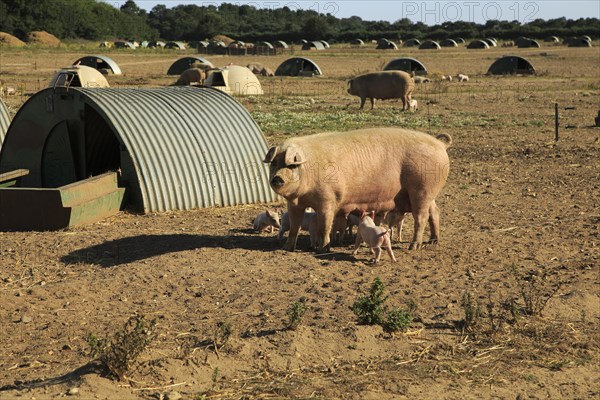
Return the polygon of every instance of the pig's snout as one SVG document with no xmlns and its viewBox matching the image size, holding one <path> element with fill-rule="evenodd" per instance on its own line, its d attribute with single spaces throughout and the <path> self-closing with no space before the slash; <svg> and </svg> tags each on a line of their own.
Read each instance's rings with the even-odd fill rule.
<svg viewBox="0 0 600 400">
<path fill-rule="evenodd" d="M 274 188 L 279 188 L 283 186 L 284 185 L 284 181 L 281 177 L 277 176 L 276 176 L 271 179 L 271 186 Z"/>
</svg>

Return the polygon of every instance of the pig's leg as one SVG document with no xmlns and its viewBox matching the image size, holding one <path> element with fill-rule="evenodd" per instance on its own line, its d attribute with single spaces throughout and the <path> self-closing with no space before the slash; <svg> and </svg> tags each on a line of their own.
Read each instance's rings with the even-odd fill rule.
<svg viewBox="0 0 600 400">
<path fill-rule="evenodd" d="M 413 239 L 409 247 L 409 250 L 414 250 L 420 248 L 423 240 L 423 236 L 424 232 L 429 216 L 429 207 L 420 205 L 424 202 L 421 201 L 420 203 L 414 201 L 413 204 L 419 204 L 419 207 L 414 207 L 412 212 L 414 220 L 414 232 Z"/>
<path fill-rule="evenodd" d="M 288 214 L 290 226 L 287 240 L 283 248 L 288 251 L 294 251 L 296 247 L 297 238 L 300 227 L 301 226 L 305 210 L 305 208 L 303 207 L 294 206 L 288 203 Z"/>
<path fill-rule="evenodd" d="M 374 106 L 374 98 L 372 97 L 370 98 L 371 106 L 371 110 L 373 110 Z"/>
<path fill-rule="evenodd" d="M 381 255 L 381 249 L 378 245 L 377 247 L 373 248 L 375 256 L 374 257 L 374 263 L 375 263 L 379 262 Z"/>
<path fill-rule="evenodd" d="M 322 213 L 317 213 L 317 224 L 318 228 L 317 243 L 317 253 L 323 253 L 329 251 L 330 243 L 330 236 L 334 218 L 335 214 L 332 210 L 325 210 L 324 209 Z"/>
<path fill-rule="evenodd" d="M 440 224 L 439 209 L 436 204 L 434 199 L 430 205 L 429 214 L 429 222 L 431 234 L 430 243 L 435 243 L 439 240 L 440 234 Z"/>
<path fill-rule="evenodd" d="M 352 254 L 355 255 L 358 253 L 358 250 L 362 242 L 362 237 L 361 239 L 360 233 L 358 230 L 356 236 L 355 246 L 354 250 Z"/>
<path fill-rule="evenodd" d="M 362 97 L 361 95 L 360 99 L 361 103 L 360 104 L 359 110 L 362 110 L 364 106 L 366 99 L 366 97 Z"/>
<path fill-rule="evenodd" d="M 394 263 L 395 262 L 397 261 L 395 257 L 392 248 L 390 235 L 389 237 L 387 233 L 384 241 L 384 246 L 386 249 L 388 254 Z"/>
<path fill-rule="evenodd" d="M 399 214 L 401 215 L 399 221 L 398 221 L 396 226 L 398 231 L 398 241 L 401 242 L 402 240 L 402 233 L 405 216 L 406 214 L 404 213 Z"/>
</svg>

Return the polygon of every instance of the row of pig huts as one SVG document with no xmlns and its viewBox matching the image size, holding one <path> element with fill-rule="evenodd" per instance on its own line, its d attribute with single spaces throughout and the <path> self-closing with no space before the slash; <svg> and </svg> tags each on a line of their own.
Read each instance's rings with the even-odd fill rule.
<svg viewBox="0 0 600 400">
<path fill-rule="evenodd" d="M 227 41 L 211 39 L 213 40 L 195 41 L 189 43 L 156 41 L 148 42 L 101 42 L 100 47 L 131 48 L 166 48 L 184 50 L 188 48 L 194 48 L 202 54 L 239 55 L 271 55 L 284 54 L 291 49 L 287 43 L 280 40 L 273 42 L 262 41 L 251 43 L 235 40 Z M 424 50 L 438 50 L 445 47 L 457 47 L 464 44 L 467 49 L 486 49 L 500 45 L 498 40 L 492 37 L 477 39 L 466 42 L 464 38 L 458 37 L 445 39 L 437 41 L 430 39 L 422 40 L 411 38 L 404 41 L 400 40 L 396 42 L 385 38 L 374 41 L 378 50 L 397 50 L 399 46 L 408 48 L 412 47 Z M 501 45 L 505 47 L 532 48 L 540 48 L 541 44 L 539 40 L 523 37 L 519 37 L 513 41 L 505 41 Z M 302 40 L 296 43 L 302 50 L 324 50 L 330 48 L 329 42 L 324 40 Z M 588 36 L 566 38 L 562 43 L 570 47 L 592 47 L 592 39 Z M 546 43 L 560 44 L 561 40 L 555 36 L 551 36 L 544 39 Z M 350 45 L 358 47 L 365 46 L 365 42 L 358 38 L 351 41 Z"/>
</svg>

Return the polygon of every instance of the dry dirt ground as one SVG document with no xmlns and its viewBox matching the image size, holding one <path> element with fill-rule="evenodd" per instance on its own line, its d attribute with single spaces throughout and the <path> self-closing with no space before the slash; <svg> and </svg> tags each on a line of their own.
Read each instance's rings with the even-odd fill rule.
<svg viewBox="0 0 600 400">
<path fill-rule="evenodd" d="M 354 257 L 350 245 L 333 247 L 330 254 L 318 255 L 308 250 L 308 236 L 301 236 L 297 252 L 282 251 L 273 234 L 257 234 L 250 231 L 252 218 L 267 207 L 283 208 L 283 203 L 140 215 L 126 212 L 92 225 L 55 232 L 0 232 L 0 399 L 52 399 L 68 395 L 88 399 L 149 399 L 153 398 L 218 399 L 314 398 L 329 399 L 589 399 L 600 396 L 600 249 L 600 129 L 592 126 L 600 105 L 600 55 L 598 44 L 591 49 L 568 49 L 561 46 L 530 50 L 513 49 L 376 52 L 342 48 L 310 55 L 326 73 L 321 79 L 260 79 L 268 93 L 263 98 L 239 98 L 259 121 L 270 144 L 291 135 L 312 133 L 331 125 L 346 129 L 362 126 L 395 125 L 416 127 L 433 134 L 445 132 L 453 136 L 450 177 L 438 200 L 442 215 L 442 240 L 438 245 L 408 252 L 406 242 L 395 242 L 396 264 L 383 255 L 381 264 L 371 265 L 366 247 Z M 469 84 L 432 84 L 415 91 L 421 107 L 416 114 L 400 113 L 397 101 L 377 102 L 374 110 L 357 113 L 358 99 L 346 95 L 344 80 L 359 72 L 376 69 L 389 59 L 403 54 L 420 58 L 434 74 L 463 72 L 471 76 Z M 30 93 L 46 85 L 53 71 L 92 50 L 1 50 L 0 81 L 20 85 L 21 94 L 4 99 L 14 113 Z M 112 86 L 150 86 L 170 84 L 176 79 L 163 74 L 180 55 L 155 52 L 131 53 L 115 51 L 108 54 L 120 64 L 125 76 L 108 78 Z M 408 331 L 388 335 L 380 326 L 359 325 L 351 306 L 366 294 L 377 277 L 384 283 L 389 309 L 415 307 Z M 518 53 L 531 59 L 540 74 L 533 77 L 485 77 L 486 68 L 498 55 Z M 115 351 L 144 350 L 119 381 L 95 357 L 104 349 L 91 338 L 113 340 Z M 132 315 L 152 327 L 149 344 L 117 342 Z M 274 69 L 285 57 L 209 57 L 216 65 L 260 61 Z M 295 303 L 304 304 L 307 309 L 297 329 L 290 330 L 287 310 Z M 559 103 L 561 138 L 554 143 L 554 101 Z M 128 354 L 103 352 L 106 361 L 125 361 Z M 411 236 L 413 218 L 409 216 L 404 238 Z"/>
</svg>

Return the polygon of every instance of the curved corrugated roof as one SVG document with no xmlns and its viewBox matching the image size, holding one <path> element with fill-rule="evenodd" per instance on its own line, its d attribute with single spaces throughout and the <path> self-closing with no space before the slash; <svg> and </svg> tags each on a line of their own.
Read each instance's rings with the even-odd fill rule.
<svg viewBox="0 0 600 400">
<path fill-rule="evenodd" d="M 215 67 L 212 63 L 206 59 L 201 57 L 194 56 L 192 57 L 184 57 L 177 60 L 170 66 L 167 72 L 167 75 L 180 75 L 184 71 L 192 67 L 192 64 L 199 62 L 203 64 L 207 65 L 211 67 Z"/>
<path fill-rule="evenodd" d="M 52 78 L 48 86 L 49 87 L 63 86 L 64 87 L 110 87 L 106 79 L 102 73 L 96 69 L 85 65 L 78 65 L 69 67 L 63 68 L 56 73 Z"/>
<path fill-rule="evenodd" d="M 61 112 L 65 114 L 63 121 L 80 114 L 87 132 L 95 132 L 100 124 L 105 124 L 104 135 L 110 130 L 120 143 L 120 164 L 122 179 L 132 198 L 141 202 L 135 205 L 145 211 L 160 211 L 275 201 L 276 196 L 268 184 L 268 172 L 262 161 L 267 149 L 267 143 L 261 131 L 246 109 L 230 96 L 213 88 L 175 87 L 159 88 L 112 88 L 96 89 L 72 88 L 67 91 L 46 89 L 35 94 L 20 110 L 7 134 L 6 146 L 0 153 L 0 172 L 8 166 L 31 169 L 31 176 L 41 180 L 44 174 L 41 158 L 46 137 L 61 121 Z M 85 132 L 76 132 L 78 124 L 69 124 L 69 133 L 85 136 Z M 86 150 L 90 153 L 100 151 L 103 146 L 87 145 Z M 85 154 L 86 160 L 97 159 L 94 154 Z M 39 136 L 28 141 L 26 135 Z M 12 140 L 12 136 L 20 136 L 22 140 Z M 92 141 L 86 137 L 85 143 Z"/>
<path fill-rule="evenodd" d="M 3 101 L 0 98 L 0 148 L 1 148 L 4 137 L 7 131 L 10 124 L 10 116 L 7 108 Z"/>
<path fill-rule="evenodd" d="M 441 47 L 457 47 L 458 45 L 458 44 L 455 40 L 447 38 L 443 40 L 439 43 Z"/>
<path fill-rule="evenodd" d="M 286 60 L 279 65 L 275 72 L 275 76 L 297 76 L 302 75 L 306 73 L 311 73 L 315 75 L 322 75 L 322 72 L 320 68 L 315 62 L 308 58 L 304 57 L 293 57 Z"/>
<path fill-rule="evenodd" d="M 483 40 L 477 39 L 472 41 L 467 45 L 467 49 L 489 49 L 489 45 Z"/>
<path fill-rule="evenodd" d="M 426 68 L 423 63 L 418 60 L 414 58 L 408 57 L 401 57 L 390 60 L 384 67 L 383 70 L 401 70 L 409 73 L 413 71 L 418 75 L 426 75 L 428 72 Z"/>
<path fill-rule="evenodd" d="M 104 55 L 92 55 L 86 56 L 80 58 L 73 63 L 73 65 L 82 65 L 91 67 L 99 70 L 109 72 L 113 74 L 118 75 L 122 74 L 120 68 L 116 62 L 109 57 Z"/>
<path fill-rule="evenodd" d="M 419 49 L 441 49 L 441 47 L 439 43 L 435 41 L 431 40 L 427 40 L 425 41 L 419 45 Z"/>
<path fill-rule="evenodd" d="M 526 59 L 520 56 L 514 55 L 506 55 L 496 60 L 492 63 L 488 69 L 487 74 L 495 75 L 512 74 L 535 74 L 535 69 L 533 65 Z"/>
<path fill-rule="evenodd" d="M 320 50 L 324 50 L 325 48 L 324 44 L 320 41 L 317 40 L 315 41 L 308 42 L 303 44 L 302 49 L 303 50 L 309 50 L 313 49 Z"/>
</svg>

